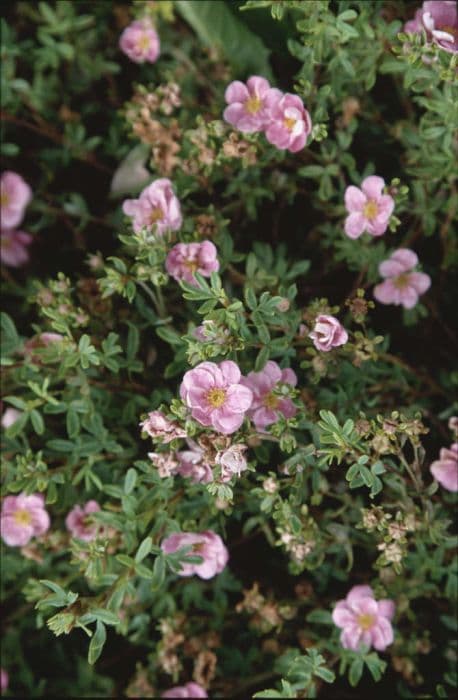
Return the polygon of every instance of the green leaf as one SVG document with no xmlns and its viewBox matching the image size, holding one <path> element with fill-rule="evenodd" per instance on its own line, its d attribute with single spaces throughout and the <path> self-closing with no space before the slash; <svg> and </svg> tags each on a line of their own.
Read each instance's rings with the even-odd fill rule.
<svg viewBox="0 0 458 700">
<path fill-rule="evenodd" d="M 97 619 L 104 624 L 116 626 L 120 621 L 117 615 L 107 610 L 99 608 L 90 609 L 90 613 Z"/>
<path fill-rule="evenodd" d="M 177 0 L 174 5 L 185 21 L 190 24 L 204 45 L 219 48 L 227 60 L 232 64 L 241 77 L 245 78 L 252 74 L 257 74 L 273 81 L 273 77 L 268 58 L 269 52 L 259 37 L 250 30 L 230 9 L 223 0 Z"/>
<path fill-rule="evenodd" d="M 10 316 L 3 312 L 0 315 L 1 337 L 2 354 L 7 355 L 11 354 L 17 347 L 20 343 L 20 339 L 13 321 Z"/>
<path fill-rule="evenodd" d="M 88 662 L 92 665 L 96 662 L 100 655 L 103 649 L 106 639 L 106 629 L 104 623 L 97 619 L 95 634 L 93 636 L 89 645 L 88 656 Z"/>
<path fill-rule="evenodd" d="M 349 672 L 349 681 L 351 686 L 355 687 L 358 683 L 361 678 L 363 671 L 364 662 L 362 657 L 358 656 L 352 661 Z"/>
<path fill-rule="evenodd" d="M 159 589 L 163 583 L 165 578 L 165 561 L 163 556 L 159 555 L 154 561 L 153 572 L 153 578 L 151 586 L 153 590 Z"/>
<path fill-rule="evenodd" d="M 130 468 L 127 473 L 125 478 L 124 485 L 124 490 L 125 494 L 130 494 L 133 490 L 135 486 L 137 479 L 137 472 L 134 468 Z"/>
<path fill-rule="evenodd" d="M 137 552 L 135 556 L 135 563 L 139 563 L 151 552 L 152 546 L 152 537 L 146 537 L 141 543 Z"/>
</svg>

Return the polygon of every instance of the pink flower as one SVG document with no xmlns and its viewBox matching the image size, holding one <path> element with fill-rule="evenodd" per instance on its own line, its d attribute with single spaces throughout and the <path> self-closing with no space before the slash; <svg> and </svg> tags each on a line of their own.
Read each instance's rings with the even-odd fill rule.
<svg viewBox="0 0 458 700">
<path fill-rule="evenodd" d="M 173 534 L 164 539 L 161 545 L 161 549 L 168 554 L 173 553 L 184 547 L 193 547 L 187 555 L 197 555 L 203 559 L 201 564 L 183 563 L 179 575 L 182 576 L 191 576 L 195 574 L 203 579 L 209 579 L 220 573 L 225 567 L 229 557 L 228 551 L 219 535 L 209 530 L 201 533 L 194 533 L 186 532 Z"/>
<path fill-rule="evenodd" d="M 278 148 L 296 152 L 302 149 L 306 144 L 307 139 L 311 132 L 312 128 L 311 118 L 300 97 L 289 93 L 285 94 L 275 88 L 271 88 L 265 96 L 265 102 L 269 110 L 270 121 L 265 128 L 266 139 Z"/>
<path fill-rule="evenodd" d="M 373 646 L 378 651 L 384 651 L 393 641 L 393 631 L 391 623 L 395 610 L 395 606 L 392 600 L 385 599 L 377 602 L 374 597 L 371 587 L 364 585 L 352 587 L 345 600 L 338 601 L 333 611 L 332 616 L 334 623 L 343 630 L 341 634 L 340 640 L 343 647 L 355 651 L 363 644 L 369 647 Z"/>
<path fill-rule="evenodd" d="M 4 171 L 0 177 L 0 205 L 1 225 L 6 229 L 11 229 L 19 225 L 23 221 L 25 210 L 32 198 L 32 190 L 20 175 L 12 171 Z"/>
<path fill-rule="evenodd" d="M 216 463 L 220 465 L 221 469 L 221 481 L 226 482 L 230 481 L 235 476 L 239 477 L 243 471 L 247 470 L 247 463 L 244 452 L 248 449 L 246 445 L 240 443 L 232 445 L 226 450 L 218 452 L 215 459 Z"/>
<path fill-rule="evenodd" d="M 345 232 L 348 237 L 356 239 L 365 231 L 374 236 L 379 236 L 385 233 L 394 207 L 394 200 L 390 195 L 382 194 L 385 184 L 383 178 L 376 176 L 368 176 L 361 184 L 361 189 L 354 186 L 347 187 L 345 194 L 345 205 L 349 214 L 345 221 Z"/>
<path fill-rule="evenodd" d="M 241 383 L 241 372 L 235 363 L 231 361 L 223 361 L 218 364 L 211 362 L 202 362 L 193 369 L 185 373 L 180 389 L 180 397 L 191 410 L 192 417 L 204 426 L 211 426 L 220 433 L 229 434 L 234 432 L 241 426 L 246 412 L 250 408 L 252 401 L 252 391 Z"/>
<path fill-rule="evenodd" d="M 213 243 L 209 241 L 204 241 L 200 243 L 179 243 L 172 248 L 167 256 L 165 266 L 168 274 L 172 276 L 175 280 L 183 280 L 195 286 L 198 285 L 193 273 L 198 272 L 205 277 L 209 277 L 213 271 L 219 270 L 219 263 L 217 259 L 217 250 Z"/>
<path fill-rule="evenodd" d="M 94 539 L 97 534 L 98 524 L 90 518 L 90 514 L 100 511 L 100 505 L 94 500 L 90 500 L 82 508 L 77 504 L 68 514 L 65 521 L 67 529 L 69 530 L 72 536 L 81 540 L 88 542 Z"/>
<path fill-rule="evenodd" d="M 411 271 L 418 263 L 418 257 L 414 252 L 408 249 L 397 249 L 390 257 L 379 265 L 379 272 L 386 280 L 375 287 L 373 293 L 376 300 L 384 304 L 402 305 L 407 309 L 411 309 L 417 304 L 419 296 L 427 291 L 431 284 L 431 278 L 425 273 Z"/>
<path fill-rule="evenodd" d="M 316 318 L 314 329 L 309 335 L 316 349 L 325 352 L 329 352 L 332 348 L 344 345 L 348 340 L 348 333 L 338 320 L 338 319 L 330 315 L 321 314 Z"/>
<path fill-rule="evenodd" d="M 156 410 L 149 413 L 146 419 L 140 423 L 143 432 L 145 432 L 154 439 L 166 444 L 175 439 L 186 437 L 186 431 L 180 427 L 176 421 L 169 420 L 161 411 Z"/>
<path fill-rule="evenodd" d="M 417 9 L 414 19 L 407 22 L 404 26 L 404 31 L 410 33 L 417 33 L 425 29 L 428 40 L 432 40 L 441 48 L 450 53 L 458 53 L 458 14 L 455 0 L 431 0 L 423 2 L 422 8 Z"/>
<path fill-rule="evenodd" d="M 185 685 L 172 688 L 162 693 L 161 698 L 206 698 L 208 697 L 205 691 L 201 686 L 193 682 L 189 682 Z"/>
<path fill-rule="evenodd" d="M 243 132 L 257 132 L 263 130 L 269 120 L 269 110 L 266 105 L 265 98 L 271 86 L 265 78 L 258 76 L 252 76 L 247 81 L 246 85 L 239 81 L 234 81 L 230 83 L 225 92 L 225 98 L 226 102 L 229 106 L 224 110 L 224 118 L 227 122 Z"/>
<path fill-rule="evenodd" d="M 10 267 L 20 267 L 29 261 L 29 253 L 27 248 L 32 242 L 32 236 L 25 232 L 17 230 L 2 229 L 0 232 L 0 259 L 3 264 Z"/>
<path fill-rule="evenodd" d="M 153 231 L 162 236 L 168 230 L 177 231 L 182 224 L 180 203 L 173 190 L 171 181 L 166 178 L 160 178 L 153 182 L 142 191 L 138 199 L 126 199 L 123 204 L 123 213 L 133 218 L 133 230 L 138 233 L 145 228 L 149 231 Z"/>
<path fill-rule="evenodd" d="M 121 35 L 119 42 L 120 49 L 127 55 L 130 60 L 140 64 L 146 62 L 154 63 L 160 55 L 160 42 L 159 37 L 149 19 L 143 19 L 134 21 L 125 28 Z"/>
<path fill-rule="evenodd" d="M 213 481 L 213 473 L 210 465 L 205 458 L 205 452 L 193 440 L 187 440 L 190 449 L 176 452 L 176 458 L 178 462 L 177 472 L 184 478 L 191 478 L 194 483 L 209 483 Z"/>
<path fill-rule="evenodd" d="M 284 398 L 277 392 L 282 384 L 297 386 L 297 377 L 293 370 L 288 368 L 282 370 L 276 362 L 269 360 L 260 372 L 250 372 L 246 378 L 242 378 L 242 382 L 245 386 L 249 387 L 253 394 L 253 401 L 248 414 L 258 430 L 262 430 L 278 420 L 279 414 L 283 414 L 286 418 L 291 418 L 296 414 L 297 410 L 290 398 Z"/>
<path fill-rule="evenodd" d="M 9 676 L 6 670 L 2 668 L 0 668 L 0 692 L 2 693 L 7 690 L 9 683 Z"/>
<path fill-rule="evenodd" d="M 458 443 L 453 443 L 449 449 L 443 447 L 440 451 L 440 458 L 432 463 L 430 467 L 430 470 L 435 479 L 446 489 L 452 492 L 458 492 Z"/>
<path fill-rule="evenodd" d="M 21 412 L 14 408 L 9 407 L 5 411 L 1 419 L 1 426 L 6 429 L 7 429 L 15 423 L 22 414 Z"/>
<path fill-rule="evenodd" d="M 32 538 L 43 534 L 49 529 L 50 523 L 50 518 L 44 506 L 44 498 L 42 494 L 35 493 L 29 496 L 24 493 L 22 493 L 17 496 L 7 496 L 3 501 L 1 513 L 1 535 L 6 544 L 10 546 L 25 546 Z"/>
</svg>

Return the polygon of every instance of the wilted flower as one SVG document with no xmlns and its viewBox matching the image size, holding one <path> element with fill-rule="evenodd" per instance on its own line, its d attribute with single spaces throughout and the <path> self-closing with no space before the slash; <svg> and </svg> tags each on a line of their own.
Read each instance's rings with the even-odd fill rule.
<svg viewBox="0 0 458 700">
<path fill-rule="evenodd" d="M 211 467 L 206 458 L 205 451 L 192 440 L 187 440 L 190 449 L 176 452 L 175 456 L 178 461 L 177 471 L 183 478 L 190 478 L 195 483 L 209 483 L 213 481 L 213 473 Z"/>
<path fill-rule="evenodd" d="M 170 443 L 172 440 L 186 437 L 186 431 L 180 427 L 178 423 L 169 419 L 159 410 L 156 410 L 149 413 L 146 419 L 140 423 L 143 432 L 145 432 L 155 440 L 157 440 L 165 444 Z"/>
<path fill-rule="evenodd" d="M 263 481 L 262 486 L 264 490 L 268 493 L 272 494 L 276 492 L 278 489 L 278 482 L 272 477 L 268 477 Z"/>
<path fill-rule="evenodd" d="M 192 547 L 188 555 L 197 555 L 204 560 L 199 564 L 183 563 L 179 575 L 182 576 L 189 576 L 196 575 L 203 579 L 209 579 L 220 573 L 226 566 L 229 556 L 228 552 L 220 536 L 209 530 L 201 533 L 191 533 L 186 532 L 173 534 L 164 539 L 161 545 L 161 549 L 167 554 L 173 553 L 184 547 Z"/>
<path fill-rule="evenodd" d="M 379 272 L 386 280 L 374 288 L 373 293 L 376 300 L 384 304 L 402 305 L 405 309 L 411 309 L 417 304 L 419 296 L 427 291 L 431 284 L 431 278 L 425 273 L 411 271 L 418 263 L 418 256 L 410 249 L 397 249 L 390 257 L 379 265 Z"/>
<path fill-rule="evenodd" d="M 332 348 L 344 345 L 348 340 L 348 333 L 338 320 L 338 319 L 330 315 L 321 314 L 317 317 L 313 331 L 309 335 L 316 349 L 325 352 L 332 350 Z"/>
<path fill-rule="evenodd" d="M 172 688 L 169 690 L 162 693 L 161 697 L 166 698 L 208 698 L 207 694 L 201 686 L 194 682 L 189 682 L 185 685 Z"/>
<path fill-rule="evenodd" d="M 247 446 L 241 443 L 232 445 L 226 450 L 218 452 L 215 459 L 216 463 L 220 465 L 221 469 L 221 479 L 223 482 L 228 481 L 235 475 L 239 477 L 243 471 L 247 470 L 247 462 L 244 453 L 247 449 Z"/>
<path fill-rule="evenodd" d="M 453 443 L 449 449 L 443 447 L 440 451 L 440 458 L 432 463 L 430 467 L 430 470 L 434 478 L 446 489 L 452 492 L 458 492 L 458 443 Z"/>
<path fill-rule="evenodd" d="M 150 452 L 148 456 L 158 470 L 158 473 L 161 478 L 167 478 L 176 474 L 178 470 L 178 462 L 175 455 L 169 452 L 160 453 Z"/>
<path fill-rule="evenodd" d="M 211 273 L 219 270 L 219 262 L 217 258 L 217 250 L 213 243 L 209 241 L 203 241 L 200 243 L 179 243 L 172 248 L 168 254 L 166 259 L 165 266 L 168 274 L 178 281 L 183 280 L 193 285 L 197 286 L 197 282 L 193 273 L 197 272 L 206 277 L 210 277 Z"/>
<path fill-rule="evenodd" d="M 44 495 L 36 493 L 28 496 L 24 492 L 16 496 L 7 496 L 3 501 L 1 513 L 1 535 L 6 544 L 10 546 L 24 546 L 34 537 L 44 534 L 49 529 L 50 523 L 49 515 L 44 506 Z"/>
<path fill-rule="evenodd" d="M 160 42 L 158 34 L 152 25 L 149 19 L 145 18 L 143 19 L 134 21 L 123 30 L 119 42 L 120 49 L 127 55 L 130 60 L 139 64 L 146 62 L 154 63 L 160 55 Z"/>
<path fill-rule="evenodd" d="M 345 206 L 349 213 L 345 222 L 345 232 L 349 238 L 357 239 L 366 230 L 371 236 L 381 236 L 387 229 L 389 220 L 394 208 L 394 201 L 391 196 L 383 193 L 385 185 L 383 178 L 376 176 L 368 176 L 361 184 L 361 189 L 354 186 L 347 187 L 345 194 Z"/>
<path fill-rule="evenodd" d="M 88 542 L 92 540 L 96 537 L 98 527 L 97 523 L 92 520 L 90 516 L 92 513 L 100 511 L 100 505 L 94 500 L 90 500 L 82 507 L 75 505 L 74 507 L 68 514 L 65 521 L 67 529 L 69 530 L 72 536 L 81 540 Z"/>
<path fill-rule="evenodd" d="M 240 381 L 253 392 L 253 400 L 248 415 L 255 425 L 257 429 L 262 430 L 278 420 L 280 413 L 289 419 L 296 414 L 297 410 L 291 399 L 280 395 L 277 390 L 284 384 L 294 387 L 297 383 L 297 376 L 291 368 L 281 369 L 276 362 L 269 360 L 260 372 L 251 372 Z"/>
<path fill-rule="evenodd" d="M 242 424 L 246 411 L 250 408 L 252 401 L 252 391 L 241 383 L 241 372 L 235 363 L 231 361 L 223 361 L 218 364 L 211 362 L 202 362 L 193 369 L 185 373 L 180 389 L 180 397 L 191 410 L 192 417 L 204 426 L 212 426 L 215 430 L 224 434 L 234 433 Z"/>
<path fill-rule="evenodd" d="M 332 616 L 334 623 L 343 630 L 340 639 L 343 647 L 355 651 L 363 644 L 369 647 L 373 646 L 378 651 L 384 651 L 393 641 L 393 631 L 391 623 L 395 610 L 394 601 L 387 599 L 376 601 L 370 586 L 360 585 L 352 588 L 347 595 L 346 599 L 338 601 L 333 611 Z"/>
<path fill-rule="evenodd" d="M 29 261 L 29 253 L 27 247 L 31 244 L 33 239 L 31 235 L 25 232 L 17 230 L 2 229 L 0 232 L 0 261 L 5 265 L 11 267 L 19 267 L 25 264 Z"/>
<path fill-rule="evenodd" d="M 150 231 L 154 231 L 161 236 L 168 230 L 176 231 L 181 227 L 182 221 L 180 202 L 174 193 L 171 181 L 165 177 L 156 180 L 144 189 L 138 199 L 126 199 L 123 204 L 123 213 L 133 218 L 133 230 L 138 233 L 144 228 Z"/>
<path fill-rule="evenodd" d="M 299 96 L 288 93 L 284 94 L 276 88 L 271 88 L 265 98 L 266 103 L 269 110 L 270 120 L 265 129 L 265 134 L 268 141 L 280 149 L 286 149 L 293 153 L 303 149 L 312 130 L 312 124 L 310 116 Z"/>
<path fill-rule="evenodd" d="M 25 210 L 32 198 L 32 191 L 29 186 L 19 174 L 12 171 L 4 171 L 0 177 L 0 212 L 2 228 L 11 229 L 19 225 L 24 218 Z"/>
<path fill-rule="evenodd" d="M 410 33 L 417 33 L 425 30 L 428 40 L 433 41 L 441 48 L 450 53 L 458 53 L 458 14 L 455 0 L 430 0 L 424 2 L 421 8 L 417 9 L 413 20 L 408 21 L 404 26 L 404 31 Z"/>
<path fill-rule="evenodd" d="M 258 76 L 252 76 L 247 81 L 246 85 L 239 81 L 234 81 L 230 83 L 225 92 L 225 99 L 228 106 L 224 112 L 224 118 L 227 122 L 243 132 L 257 132 L 263 130 L 269 119 L 269 111 L 265 102 L 265 98 L 270 88 L 270 84 L 265 78 Z"/>
</svg>

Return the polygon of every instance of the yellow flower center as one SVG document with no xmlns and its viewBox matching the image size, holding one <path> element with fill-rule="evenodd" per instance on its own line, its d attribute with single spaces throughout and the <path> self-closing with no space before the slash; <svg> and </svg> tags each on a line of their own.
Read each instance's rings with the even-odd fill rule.
<svg viewBox="0 0 458 700">
<path fill-rule="evenodd" d="M 197 261 L 195 260 L 187 259 L 184 263 L 185 267 L 188 269 L 193 273 L 197 270 L 199 265 Z"/>
<path fill-rule="evenodd" d="M 151 211 L 149 219 L 150 225 L 154 225 L 158 221 L 162 220 L 163 216 L 163 212 L 161 207 L 159 206 L 155 206 Z"/>
<path fill-rule="evenodd" d="M 7 192 L 3 189 L 0 192 L 0 207 L 4 207 L 8 206 L 10 202 L 10 198 Z"/>
<path fill-rule="evenodd" d="M 296 123 L 296 119 L 290 117 L 286 117 L 283 121 L 284 126 L 290 131 L 292 131 L 294 128 Z"/>
<path fill-rule="evenodd" d="M 409 274 L 407 273 L 401 273 L 399 276 L 393 279 L 393 283 L 395 287 L 399 289 L 403 289 L 407 287 L 409 284 Z"/>
<path fill-rule="evenodd" d="M 29 525 L 31 521 L 31 517 L 30 513 L 26 510 L 17 510 L 14 514 L 14 519 L 17 524 L 21 526 L 25 526 Z"/>
<path fill-rule="evenodd" d="M 368 219 L 371 220 L 373 219 L 377 216 L 378 212 L 378 206 L 376 202 L 372 200 L 369 200 L 365 205 L 363 211 L 364 216 Z"/>
<path fill-rule="evenodd" d="M 218 388 L 213 388 L 207 393 L 206 398 L 207 402 L 209 403 L 212 408 L 220 408 L 224 403 L 226 399 L 226 393 L 224 389 Z"/>
<path fill-rule="evenodd" d="M 143 34 L 139 39 L 137 43 L 137 46 L 140 51 L 147 51 L 150 45 L 150 40 L 148 36 L 149 35 Z"/>
<path fill-rule="evenodd" d="M 256 96 L 254 96 L 245 101 L 245 108 L 248 113 L 253 115 L 257 113 L 261 108 L 262 104 L 260 99 Z"/>
<path fill-rule="evenodd" d="M 375 620 L 374 621 L 374 616 L 369 614 L 362 614 L 357 617 L 358 625 L 364 630 L 362 631 L 367 631 L 372 628 L 373 625 Z"/>
<path fill-rule="evenodd" d="M 271 392 L 264 397 L 263 402 L 264 406 L 269 409 L 275 409 L 278 407 L 279 401 L 278 397 L 272 392 Z"/>
</svg>

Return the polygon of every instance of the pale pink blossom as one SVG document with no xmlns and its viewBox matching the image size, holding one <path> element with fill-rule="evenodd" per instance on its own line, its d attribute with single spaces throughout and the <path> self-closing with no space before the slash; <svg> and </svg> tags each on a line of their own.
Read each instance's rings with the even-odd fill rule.
<svg viewBox="0 0 458 700">
<path fill-rule="evenodd" d="M 193 441 L 189 439 L 187 441 L 189 449 L 176 452 L 175 456 L 178 461 L 177 471 L 182 477 L 191 479 L 195 483 L 209 483 L 213 481 L 213 474 L 211 466 L 208 462 L 205 455 L 205 451 L 201 448 Z"/>
<path fill-rule="evenodd" d="M 158 59 L 160 52 L 160 42 L 159 37 L 150 20 L 144 17 L 143 19 L 134 21 L 125 28 L 120 37 L 119 44 L 120 48 L 128 57 L 132 61 L 139 64 L 146 62 L 153 63 Z"/>
<path fill-rule="evenodd" d="M 247 461 L 243 453 L 248 449 L 246 445 L 239 443 L 230 446 L 230 447 L 223 451 L 219 451 L 216 456 L 215 462 L 220 465 L 221 471 L 221 481 L 226 482 L 231 480 L 235 476 L 239 477 L 243 471 L 247 470 Z"/>
<path fill-rule="evenodd" d="M 29 186 L 19 174 L 12 171 L 4 171 L 0 177 L 0 216 L 2 229 L 12 229 L 19 225 L 23 220 L 26 208 L 30 202 L 32 197 L 32 191 Z"/>
<path fill-rule="evenodd" d="M 123 204 L 123 212 L 132 218 L 134 231 L 138 233 L 144 229 L 163 235 L 167 230 L 176 231 L 182 226 L 182 219 L 180 203 L 174 192 L 171 181 L 166 178 L 160 178 L 148 185 L 141 193 L 138 199 L 126 199 Z"/>
<path fill-rule="evenodd" d="M 201 686 L 194 682 L 189 682 L 183 686 L 174 687 L 162 693 L 161 698 L 206 698 L 208 697 L 206 692 Z"/>
<path fill-rule="evenodd" d="M 261 371 L 257 372 L 252 371 L 241 380 L 244 385 L 249 387 L 253 394 L 253 401 L 249 410 L 248 415 L 258 430 L 263 430 L 268 426 L 276 422 L 281 414 L 287 418 L 293 417 L 298 411 L 290 398 L 281 396 L 279 392 L 282 385 L 297 386 L 297 377 L 293 370 L 288 368 L 282 370 L 276 362 L 269 360 Z"/>
<path fill-rule="evenodd" d="M 20 267 L 28 263 L 30 257 L 28 247 L 32 242 L 33 239 L 31 235 L 25 232 L 17 230 L 11 230 L 2 228 L 0 232 L 0 260 L 5 266 L 12 267 Z"/>
<path fill-rule="evenodd" d="M 450 53 L 458 53 L 458 17 L 457 6 L 455 0 L 430 0 L 424 2 L 421 8 L 417 9 L 414 18 L 404 25 L 404 31 L 410 33 L 417 33 L 423 30 L 426 32 L 427 39 L 435 43 L 441 48 Z"/>
<path fill-rule="evenodd" d="M 43 534 L 49 529 L 50 523 L 49 515 L 45 508 L 43 495 L 36 493 L 28 496 L 24 492 L 16 496 L 7 496 L 3 501 L 1 513 L 1 535 L 6 544 L 10 546 L 25 546 L 32 538 Z"/>
<path fill-rule="evenodd" d="M 91 514 L 100 511 L 100 505 L 94 500 L 90 500 L 82 507 L 76 505 L 68 514 L 65 521 L 67 528 L 73 537 L 88 542 L 92 540 L 97 536 L 98 524 L 91 518 Z"/>
<path fill-rule="evenodd" d="M 186 437 L 186 431 L 180 427 L 178 423 L 169 419 L 159 410 L 149 412 L 146 419 L 140 423 L 142 431 L 147 433 L 152 438 L 165 444 L 169 444 L 172 440 Z"/>
<path fill-rule="evenodd" d="M 269 122 L 265 128 L 265 134 L 268 141 L 280 149 L 286 149 L 292 152 L 297 152 L 305 146 L 312 129 L 312 124 L 310 116 L 299 96 L 288 93 L 284 94 L 276 88 L 271 88 L 265 96 L 265 102 L 269 111 Z"/>
<path fill-rule="evenodd" d="M 5 410 L 2 416 L 1 421 L 1 426 L 5 429 L 7 429 L 15 423 L 22 414 L 21 412 L 14 408 L 10 407 Z"/>
<path fill-rule="evenodd" d="M 9 683 L 9 676 L 8 672 L 4 669 L 0 667 L 0 692 L 3 693 L 7 690 Z"/>
<path fill-rule="evenodd" d="M 153 465 L 157 468 L 159 476 L 162 478 L 167 478 L 175 475 L 178 471 L 179 464 L 174 453 L 168 452 L 159 453 L 151 452 L 147 455 L 153 463 Z"/>
<path fill-rule="evenodd" d="M 440 451 L 440 455 L 439 459 L 433 462 L 430 467 L 430 470 L 434 478 L 446 489 L 452 492 L 458 492 L 458 443 L 453 443 L 449 449 L 443 447 Z"/>
<path fill-rule="evenodd" d="M 387 229 L 391 215 L 394 209 L 394 200 L 390 195 L 382 193 L 385 186 L 383 178 L 374 175 L 365 178 L 361 184 L 361 188 L 353 186 L 348 186 L 345 192 L 345 205 L 349 214 L 345 221 L 345 232 L 348 237 L 356 239 L 365 231 L 374 236 L 383 235 Z"/>
<path fill-rule="evenodd" d="M 246 85 L 239 81 L 234 81 L 229 84 L 225 93 L 225 99 L 228 106 L 224 112 L 224 119 L 239 130 L 243 132 L 257 132 L 263 130 L 269 120 L 269 110 L 265 102 L 265 98 L 270 88 L 270 84 L 265 78 L 258 76 L 252 76 L 247 81 Z"/>
<path fill-rule="evenodd" d="M 189 576 L 196 575 L 203 579 L 209 579 L 220 573 L 226 566 L 229 556 L 228 551 L 223 542 L 220 536 L 212 531 L 208 530 L 201 533 L 193 533 L 189 532 L 175 533 L 164 539 L 161 545 L 161 549 L 167 554 L 173 553 L 184 547 L 192 547 L 186 555 L 197 555 L 203 559 L 202 563 L 198 564 L 192 563 L 183 563 L 179 575 L 182 576 Z"/>
<path fill-rule="evenodd" d="M 171 249 L 167 256 L 165 264 L 167 273 L 177 281 L 183 280 L 197 287 L 197 282 L 194 275 L 196 271 L 205 277 L 210 277 L 211 273 L 219 270 L 219 262 L 217 258 L 217 249 L 211 241 L 206 240 L 199 243 L 178 243 Z"/>
<path fill-rule="evenodd" d="M 431 284 L 431 279 L 426 273 L 412 271 L 418 263 L 418 257 L 414 252 L 408 249 L 397 249 L 390 257 L 379 265 L 379 273 L 386 280 L 374 288 L 373 293 L 376 300 L 384 304 L 402 305 L 407 309 L 413 308 L 417 303 L 420 296 L 428 290 Z"/>
<path fill-rule="evenodd" d="M 355 651 L 363 644 L 368 647 L 373 647 L 378 651 L 384 651 L 393 641 L 394 636 L 391 623 L 395 610 L 395 605 L 392 600 L 386 599 L 376 601 L 371 587 L 366 585 L 353 586 L 347 595 L 346 599 L 338 601 L 333 611 L 332 616 L 335 625 L 342 629 L 340 640 L 343 647 Z"/>
<path fill-rule="evenodd" d="M 204 426 L 211 426 L 218 432 L 225 434 L 233 433 L 241 426 L 245 415 L 252 403 L 252 391 L 241 383 L 241 374 L 237 365 L 231 361 L 223 361 L 218 364 L 211 362 L 202 362 L 193 369 L 185 373 L 180 389 L 180 395 L 185 404 L 190 408 L 192 417 Z"/>
<path fill-rule="evenodd" d="M 325 352 L 329 351 L 336 347 L 344 345 L 348 340 L 348 333 L 335 316 L 320 314 L 316 319 L 313 331 L 309 335 L 316 349 Z"/>
</svg>

